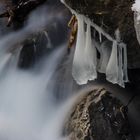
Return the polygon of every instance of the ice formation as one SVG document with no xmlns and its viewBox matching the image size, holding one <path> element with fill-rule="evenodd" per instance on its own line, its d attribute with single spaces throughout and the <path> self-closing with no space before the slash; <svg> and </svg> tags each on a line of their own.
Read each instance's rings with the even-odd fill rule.
<svg viewBox="0 0 140 140">
<path fill-rule="evenodd" d="M 85 37 L 84 26 L 84 22 L 82 18 L 83 17 L 79 15 L 78 17 L 77 15 L 78 22 L 78 26 L 80 29 L 80 30 L 78 29 L 77 41 L 76 46 L 77 46 L 75 50 L 75 53 L 73 63 L 73 73 L 72 71 L 73 76 L 79 85 L 80 84 L 84 84 L 86 83 L 84 79 L 86 78 L 86 76 L 85 69 L 86 71 L 85 65 L 86 63 L 84 57 L 84 51 L 83 51 L 85 48 Z"/>
<path fill-rule="evenodd" d="M 127 69 L 127 58 L 126 45 L 121 41 L 121 37 L 118 28 L 115 32 L 115 38 L 113 38 L 108 34 L 100 27 L 93 22 L 87 17 L 83 15 L 78 13 L 72 9 L 66 4 L 64 0 L 60 1 L 65 4 L 65 6 L 69 8 L 72 13 L 77 17 L 78 23 L 78 30 L 76 46 L 73 63 L 73 68 L 72 73 L 75 80 L 79 85 L 85 84 L 89 81 L 91 80 L 95 80 L 97 77 L 97 71 L 106 74 L 106 79 L 114 84 L 118 84 L 123 87 L 125 86 L 125 82 L 128 82 Z M 91 28 L 93 28 L 99 35 L 99 39 L 100 43 L 95 42 L 95 39 L 91 37 Z M 102 42 L 102 36 L 104 36 L 105 37 L 107 41 L 112 42 L 112 45 L 107 46 L 109 45 L 105 42 Z M 97 61 L 97 50 L 99 51 L 100 55 L 101 56 L 99 61 Z"/>
<path fill-rule="evenodd" d="M 106 69 L 110 58 L 112 47 L 110 46 L 110 42 L 109 41 L 105 41 L 100 45 L 102 46 L 98 46 L 101 48 L 97 50 L 100 52 L 101 56 L 100 61 L 99 59 L 98 70 L 100 73 L 106 73 Z"/>
</svg>

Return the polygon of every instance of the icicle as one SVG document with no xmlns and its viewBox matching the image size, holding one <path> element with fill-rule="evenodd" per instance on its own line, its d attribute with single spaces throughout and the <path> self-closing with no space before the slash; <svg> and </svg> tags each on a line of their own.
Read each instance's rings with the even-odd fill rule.
<svg viewBox="0 0 140 140">
<path fill-rule="evenodd" d="M 121 44 L 123 51 L 123 61 L 124 59 L 123 64 L 123 68 L 124 78 L 124 82 L 129 82 L 128 76 L 127 65 L 127 49 L 125 44 L 123 43 L 121 43 Z"/>
<path fill-rule="evenodd" d="M 106 73 L 106 69 L 109 61 L 109 59 L 111 55 L 112 46 L 110 46 L 109 41 L 105 41 L 101 44 L 100 55 L 101 57 L 99 62 L 98 71 L 101 73 Z"/>
<path fill-rule="evenodd" d="M 73 69 L 72 73 L 74 78 L 78 84 L 85 84 L 90 80 L 95 80 L 97 77 L 97 73 L 96 68 L 97 62 L 96 49 L 94 45 L 95 44 L 92 44 L 91 34 L 91 30 L 90 21 L 86 21 L 87 25 L 87 30 L 85 35 L 84 26 L 84 21 L 83 19 L 84 17 L 80 15 L 77 15 L 78 23 L 78 33 L 76 47 L 74 58 L 73 65 Z"/>
<path fill-rule="evenodd" d="M 106 79 L 111 82 L 115 84 L 118 83 L 118 68 L 119 70 L 118 65 L 118 50 L 117 41 L 113 41 L 112 51 L 108 65 L 106 71 Z"/>
<path fill-rule="evenodd" d="M 97 63 L 97 56 L 96 49 L 94 44 L 91 43 L 93 43 L 91 37 L 91 30 L 90 21 L 86 21 L 87 25 L 86 38 L 85 54 L 86 65 L 86 69 L 85 73 L 87 73 L 87 80 L 95 80 L 97 77 L 97 73 L 96 69 Z"/>
<path fill-rule="evenodd" d="M 99 38 L 100 44 L 102 41 L 102 35 L 100 31 L 99 33 Z"/>
<path fill-rule="evenodd" d="M 85 84 L 87 83 L 87 79 L 86 66 L 85 68 L 86 64 L 84 56 L 85 58 L 85 51 L 84 53 L 85 47 L 85 38 L 84 23 L 83 17 L 82 15 L 76 14 L 76 15 L 78 22 L 78 30 L 77 39 L 75 51 L 74 57 L 73 64 L 72 74 L 74 78 L 79 85 Z"/>
<path fill-rule="evenodd" d="M 118 73 L 118 84 L 123 87 L 124 87 L 124 83 L 123 76 L 124 76 L 123 69 L 123 65 L 122 52 L 122 48 L 120 44 L 118 44 L 118 57 L 119 55 L 118 60 L 118 67 L 119 65 Z"/>
</svg>

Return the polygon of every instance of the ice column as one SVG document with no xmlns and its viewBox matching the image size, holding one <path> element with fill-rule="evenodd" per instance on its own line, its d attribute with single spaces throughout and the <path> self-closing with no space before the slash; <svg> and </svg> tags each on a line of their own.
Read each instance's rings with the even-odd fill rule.
<svg viewBox="0 0 140 140">
<path fill-rule="evenodd" d="M 123 66 L 124 78 L 124 82 L 129 82 L 128 76 L 127 65 L 128 64 L 127 59 L 127 48 L 125 44 L 123 42 L 122 44 L 123 51 L 123 55 L 124 59 L 123 57 L 124 62 L 123 60 Z"/>
<path fill-rule="evenodd" d="M 98 71 L 101 73 L 106 73 L 106 69 L 109 61 L 112 49 L 112 47 L 109 42 L 110 41 L 105 41 L 101 44 L 100 49 L 100 56 L 101 56 L 98 67 Z"/>
<path fill-rule="evenodd" d="M 118 46 L 117 41 L 114 41 L 113 43 L 111 56 L 110 57 L 110 61 L 109 59 L 108 65 L 106 71 L 106 79 L 114 84 L 118 83 L 118 73 L 119 69 L 118 64 Z"/>
<path fill-rule="evenodd" d="M 97 55 L 95 45 L 92 41 L 91 34 L 91 25 L 89 20 L 86 21 L 87 26 L 86 37 L 86 42 L 85 51 L 86 67 L 87 71 L 84 72 L 87 73 L 87 80 L 95 80 L 97 77 L 97 72 L 96 68 L 97 64 Z"/>
<path fill-rule="evenodd" d="M 96 68 L 97 62 L 96 50 L 95 46 L 92 42 L 91 33 L 91 25 L 89 20 L 84 21 L 84 16 L 77 14 L 76 14 L 78 21 L 78 31 L 76 47 L 75 52 L 73 63 L 73 68 L 72 73 L 74 78 L 79 85 L 85 84 L 90 80 L 95 80 L 97 77 L 97 72 Z M 85 33 L 85 25 L 88 25 L 86 26 L 87 28 Z"/>
<path fill-rule="evenodd" d="M 123 58 L 122 54 L 123 56 L 122 50 L 123 52 L 123 49 L 121 45 L 122 44 L 118 44 L 118 67 L 119 65 L 118 74 L 118 84 L 123 87 L 125 86 L 124 83 L 123 76 L 124 78 L 123 67 Z"/>
<path fill-rule="evenodd" d="M 112 50 L 109 62 L 108 63 L 106 71 L 106 79 L 111 82 L 115 84 L 119 84 L 120 86 L 125 87 L 125 82 L 126 82 L 130 81 L 128 80 L 127 65 L 127 56 L 126 45 L 124 43 L 115 41 L 113 43 Z"/>
<path fill-rule="evenodd" d="M 85 51 L 84 53 L 85 47 L 85 36 L 84 23 L 83 16 L 78 14 L 76 14 L 76 15 L 78 22 L 78 30 L 77 39 L 75 51 L 74 57 L 73 64 L 72 74 L 74 78 L 79 85 L 84 84 L 88 83 L 87 82 L 87 73 L 85 71 L 88 69 L 85 66 L 87 65 L 85 59 Z"/>
</svg>

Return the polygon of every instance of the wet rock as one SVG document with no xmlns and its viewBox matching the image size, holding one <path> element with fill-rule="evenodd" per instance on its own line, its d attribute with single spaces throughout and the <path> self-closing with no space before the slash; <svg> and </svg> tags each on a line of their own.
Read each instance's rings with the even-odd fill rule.
<svg viewBox="0 0 140 140">
<path fill-rule="evenodd" d="M 47 49 L 49 48 L 48 37 L 47 38 L 46 33 L 47 32 L 44 31 L 40 32 L 31 36 L 30 38 L 26 39 L 23 43 L 23 47 L 20 53 L 20 55 L 18 65 L 20 68 L 27 69 L 33 67 L 36 62 L 40 60 L 40 58 L 44 57 L 48 51 Z"/>
<path fill-rule="evenodd" d="M 82 95 L 81 95 L 80 99 L 73 108 L 70 114 L 70 116 L 66 122 L 67 122 L 65 126 L 64 133 L 65 136 L 69 136 L 70 140 L 135 140 L 131 131 L 127 115 L 127 110 L 119 100 L 112 96 L 109 92 L 104 89 L 100 88 L 102 89 L 96 89 L 87 93 L 88 94 Z"/>
</svg>

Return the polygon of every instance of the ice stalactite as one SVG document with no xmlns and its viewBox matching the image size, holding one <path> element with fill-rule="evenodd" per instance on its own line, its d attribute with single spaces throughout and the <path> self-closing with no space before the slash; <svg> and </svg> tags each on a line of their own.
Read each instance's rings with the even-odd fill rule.
<svg viewBox="0 0 140 140">
<path fill-rule="evenodd" d="M 99 32 L 99 36 L 100 44 L 102 41 L 102 36 L 101 32 Z"/>
<path fill-rule="evenodd" d="M 85 21 L 83 15 L 76 14 L 76 16 L 78 20 L 78 31 L 76 47 L 73 63 L 73 68 L 72 72 L 73 76 L 77 83 L 81 85 L 83 84 L 87 84 L 87 82 L 91 80 L 95 80 L 97 77 L 96 65 L 97 65 L 96 49 L 94 44 L 92 44 L 91 31 L 91 27 L 90 22 L 89 20 Z M 85 32 L 85 25 L 88 25 L 86 26 L 87 28 Z"/>
<path fill-rule="evenodd" d="M 113 43 L 111 56 L 110 57 L 110 61 L 109 59 L 108 65 L 106 71 L 106 79 L 114 84 L 118 83 L 118 52 L 117 45 L 117 41 L 114 41 Z"/>
<path fill-rule="evenodd" d="M 73 65 L 72 74 L 74 78 L 77 82 L 79 84 L 86 84 L 87 82 L 88 81 L 84 80 L 86 76 L 85 69 L 84 53 L 85 45 L 85 34 L 84 27 L 84 23 L 83 19 L 81 15 L 76 15 L 78 20 L 78 28 L 77 41 L 76 46 L 75 53 L 73 61 Z"/>
<path fill-rule="evenodd" d="M 64 0 L 60 1 L 65 4 L 65 6 L 69 8 L 72 13 L 77 17 L 78 23 L 78 31 L 77 40 L 74 58 L 73 67 L 73 71 L 72 73 L 74 78 L 79 85 L 85 84 L 89 81 L 91 80 L 95 80 L 97 77 L 97 71 L 106 74 L 106 79 L 114 84 L 118 84 L 123 87 L 125 87 L 125 82 L 128 82 L 127 69 L 127 55 L 126 46 L 121 40 L 119 29 L 118 28 L 115 32 L 115 38 L 113 38 L 100 27 L 92 21 L 87 17 L 83 15 L 78 13 L 72 9 L 66 4 Z M 91 36 L 91 28 L 93 28 L 94 32 L 98 32 L 99 36 L 99 39 L 100 43 L 96 43 L 95 38 L 95 34 L 93 38 Z M 107 46 L 106 42 L 102 42 L 102 37 L 106 38 L 107 41 L 112 42 L 112 47 L 111 45 Z M 99 52 L 101 57 L 98 63 L 97 59 L 97 49 Z M 87 27 L 86 29 L 85 31 L 85 27 Z M 102 43 L 101 44 L 101 45 L 98 44 Z"/>
<path fill-rule="evenodd" d="M 129 82 L 128 74 L 127 67 L 128 62 L 127 61 L 127 49 L 125 44 L 124 43 L 120 44 L 122 45 L 123 51 L 123 61 L 124 59 L 123 64 L 123 68 L 124 76 L 123 79 L 124 77 L 124 82 Z"/>
<path fill-rule="evenodd" d="M 88 73 L 87 77 L 87 81 L 90 80 L 95 80 L 97 77 L 97 73 L 96 69 L 97 63 L 97 57 L 95 45 L 93 44 L 91 36 L 91 28 L 90 21 L 86 21 L 87 26 L 86 37 L 86 41 L 85 52 L 85 56 L 87 67 L 86 65 L 87 71 L 87 75 Z"/>
<path fill-rule="evenodd" d="M 98 70 L 100 73 L 106 73 L 106 69 L 110 58 L 112 47 L 113 46 L 111 46 L 109 41 L 105 41 L 101 44 L 100 49 L 101 50 L 98 49 L 101 55 L 100 54 L 101 57 L 99 61 Z"/>
<path fill-rule="evenodd" d="M 122 48 L 123 49 L 120 45 L 118 48 L 119 55 L 118 62 L 119 69 L 117 70 L 119 70 L 118 73 L 118 84 L 124 87 L 125 86 L 123 80 L 124 75 L 123 70 L 123 66 L 122 53 L 123 53 L 122 50 L 123 52 Z"/>
<path fill-rule="evenodd" d="M 84 26 L 84 22 L 82 18 L 82 17 L 77 15 L 78 23 L 78 28 L 77 41 L 76 46 L 77 46 L 75 50 L 75 53 L 73 61 L 73 67 L 72 74 L 74 78 L 77 82 L 79 84 L 84 84 L 87 82 L 82 80 L 86 77 L 84 70 L 85 72 L 83 65 L 84 67 L 84 50 L 83 52 L 85 45 L 85 37 Z M 78 59 L 81 58 L 82 55 L 82 59 Z M 80 80 L 79 78 L 80 76 Z"/>
<path fill-rule="evenodd" d="M 106 70 L 106 74 L 107 80 L 115 84 L 115 83 L 121 85 L 119 86 L 125 87 L 125 82 L 126 82 L 130 81 L 128 80 L 127 65 L 127 53 L 126 46 L 121 40 L 121 38 L 119 30 L 117 29 L 115 33 L 116 41 L 114 40 L 112 48 L 112 50 L 109 62 L 108 63 L 107 69 Z"/>
</svg>

